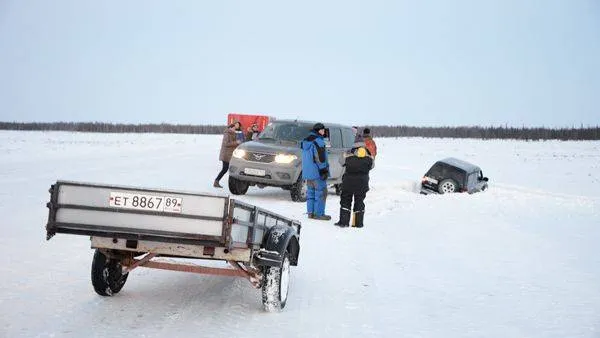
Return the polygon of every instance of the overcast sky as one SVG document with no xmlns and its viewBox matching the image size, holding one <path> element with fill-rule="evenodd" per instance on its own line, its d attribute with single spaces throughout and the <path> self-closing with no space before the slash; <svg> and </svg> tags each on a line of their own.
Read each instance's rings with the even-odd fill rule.
<svg viewBox="0 0 600 338">
<path fill-rule="evenodd" d="M 90 121 L 144 123 L 224 124 L 228 112 L 264 113 L 281 118 L 300 118 L 352 124 L 401 124 L 417 126 L 464 125 L 494 125 L 567 127 L 600 125 L 600 0 L 399 1 L 353 0 L 305 1 L 126 1 L 0 0 L 0 121 Z"/>
</svg>

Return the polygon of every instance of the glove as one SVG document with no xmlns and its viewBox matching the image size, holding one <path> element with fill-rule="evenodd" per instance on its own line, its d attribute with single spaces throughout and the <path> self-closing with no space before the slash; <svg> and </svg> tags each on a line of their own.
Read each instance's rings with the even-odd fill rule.
<svg viewBox="0 0 600 338">
<path fill-rule="evenodd" d="M 322 168 L 324 169 L 319 169 L 319 173 L 321 180 L 326 180 L 328 177 L 328 168 Z"/>
</svg>

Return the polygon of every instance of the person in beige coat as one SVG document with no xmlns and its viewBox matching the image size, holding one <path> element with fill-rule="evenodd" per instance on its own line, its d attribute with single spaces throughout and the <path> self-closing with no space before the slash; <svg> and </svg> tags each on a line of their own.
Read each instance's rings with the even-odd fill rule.
<svg viewBox="0 0 600 338">
<path fill-rule="evenodd" d="M 222 163 L 222 168 L 215 180 L 213 184 L 214 188 L 223 188 L 219 183 L 220 180 L 227 172 L 229 168 L 229 163 L 232 157 L 233 152 L 237 146 L 242 142 L 236 139 L 236 130 L 239 129 L 240 123 L 236 122 L 229 125 L 228 126 L 223 135 L 223 137 L 219 157 L 219 159 Z"/>
</svg>

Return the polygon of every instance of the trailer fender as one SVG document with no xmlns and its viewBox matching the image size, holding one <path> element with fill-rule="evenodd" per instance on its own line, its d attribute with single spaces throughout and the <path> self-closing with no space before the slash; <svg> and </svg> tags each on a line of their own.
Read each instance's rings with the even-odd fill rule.
<svg viewBox="0 0 600 338">
<path fill-rule="evenodd" d="M 289 250 L 290 265 L 297 266 L 300 247 L 299 245 L 298 236 L 294 228 L 287 226 L 276 225 L 270 228 L 266 233 L 263 239 L 262 249 L 257 252 L 256 257 L 258 265 L 271 266 L 276 266 L 280 265 L 286 250 Z"/>
</svg>

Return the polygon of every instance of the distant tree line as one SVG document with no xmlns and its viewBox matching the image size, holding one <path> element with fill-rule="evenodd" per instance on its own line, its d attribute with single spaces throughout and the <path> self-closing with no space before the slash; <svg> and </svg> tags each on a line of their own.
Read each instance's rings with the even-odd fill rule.
<svg viewBox="0 0 600 338">
<path fill-rule="evenodd" d="M 0 130 L 44 131 L 62 131 L 85 132 L 118 133 L 167 133 L 190 134 L 222 134 L 226 126 L 210 125 L 196 125 L 152 124 L 120 124 L 97 122 L 59 122 L 45 123 L 33 122 L 29 123 L 9 122 L 0 122 Z"/>
<path fill-rule="evenodd" d="M 523 127 L 519 128 L 506 126 L 494 127 L 467 126 L 459 127 L 422 127 L 400 126 L 365 126 L 359 128 L 370 127 L 373 137 L 408 137 L 497 139 L 544 140 L 600 140 L 600 127 L 558 128 L 531 128 Z M 14 122 L 0 122 L 0 130 L 45 131 L 65 131 L 88 132 L 117 133 L 167 133 L 190 134 L 220 134 L 225 130 L 225 125 L 183 125 L 175 124 L 120 124 L 97 122 L 54 122 L 50 123 L 32 122 L 28 123 Z"/>
<path fill-rule="evenodd" d="M 485 139 L 508 139 L 531 140 L 600 140 L 600 127 L 560 128 L 545 128 L 541 127 L 533 128 L 523 127 L 519 128 L 506 126 L 502 127 L 489 127 L 471 126 L 449 127 L 422 127 L 400 126 L 370 126 L 371 134 L 375 137 L 416 137 L 439 138 L 462 138 Z"/>
</svg>

